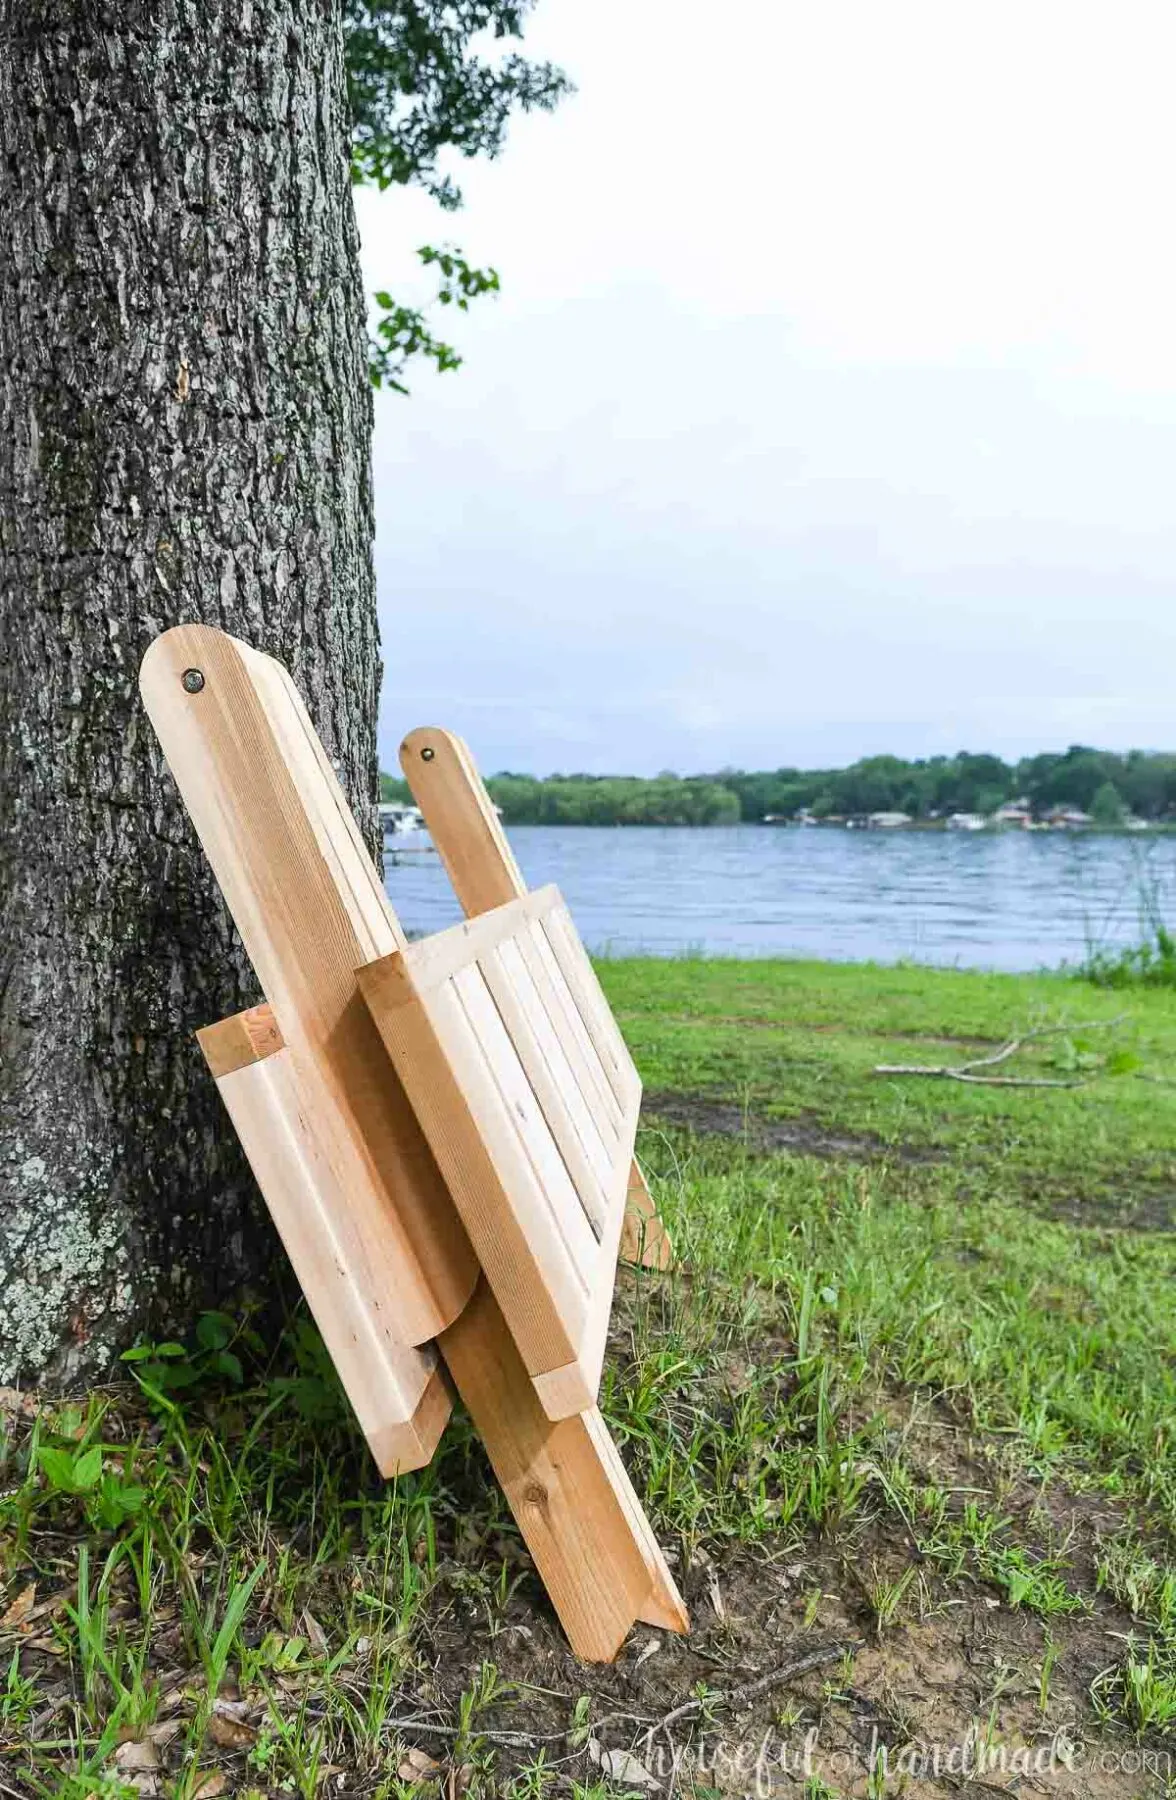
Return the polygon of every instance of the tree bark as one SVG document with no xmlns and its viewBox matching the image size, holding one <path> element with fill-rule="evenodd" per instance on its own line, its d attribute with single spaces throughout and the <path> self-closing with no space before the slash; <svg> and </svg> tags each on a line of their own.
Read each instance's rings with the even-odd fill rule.
<svg viewBox="0 0 1176 1800">
<path fill-rule="evenodd" d="M 379 661 L 371 556 L 370 403 L 352 202 L 340 6 L 324 0 L 0 0 L 0 1376 L 63 1382 L 102 1371 L 139 1328 L 163 1329 L 272 1270 L 278 1253 L 191 1033 L 259 997 L 137 699 L 137 667 L 148 641 L 169 624 L 198 619 L 227 629 L 289 663 L 356 808 L 372 816 Z"/>
</svg>

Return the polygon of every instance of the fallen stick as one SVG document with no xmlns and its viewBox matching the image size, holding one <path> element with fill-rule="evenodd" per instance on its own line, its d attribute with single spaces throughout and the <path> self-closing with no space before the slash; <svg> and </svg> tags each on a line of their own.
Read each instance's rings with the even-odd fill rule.
<svg viewBox="0 0 1176 1800">
<path fill-rule="evenodd" d="M 973 1073 L 966 1068 L 937 1065 L 884 1064 L 875 1066 L 873 1073 L 885 1076 L 910 1076 L 959 1081 L 966 1084 L 1021 1088 L 1071 1089 L 1087 1085 L 1087 1078 L 1058 1079 L 1003 1076 L 986 1076 Z"/>
<path fill-rule="evenodd" d="M 956 1065 L 876 1064 L 873 1072 L 879 1075 L 954 1080 L 966 1084 L 1029 1088 L 1073 1089 L 1087 1084 L 1088 1077 L 1059 1078 L 1004 1076 L 976 1072 L 991 1069 L 1005 1062 L 1029 1043 L 1057 1035 L 1112 1028 L 1122 1022 L 1126 1015 L 1121 1014 L 1112 1019 L 1050 1025 L 1031 1029 L 1008 1041 L 992 1054 L 973 1058 Z"/>
<path fill-rule="evenodd" d="M 849 1640 L 813 1651 L 806 1656 L 776 1667 L 762 1676 L 729 1691 L 708 1693 L 705 1697 L 693 1697 L 664 1715 L 648 1732 L 649 1739 L 698 1712 L 705 1706 L 736 1706 L 747 1700 L 863 1648 L 861 1640 Z"/>
</svg>

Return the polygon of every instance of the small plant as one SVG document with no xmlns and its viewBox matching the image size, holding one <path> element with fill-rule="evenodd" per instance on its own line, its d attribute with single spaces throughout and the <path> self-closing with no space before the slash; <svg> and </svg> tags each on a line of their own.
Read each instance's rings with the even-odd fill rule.
<svg viewBox="0 0 1176 1800">
<path fill-rule="evenodd" d="M 58 1634 L 69 1653 L 80 1682 L 81 1711 L 93 1730 L 108 1729 L 113 1722 L 133 1732 L 153 1718 L 157 1702 L 157 1686 L 149 1671 L 151 1645 L 146 1637 L 132 1638 L 118 1616 L 116 1585 L 127 1554 L 126 1544 L 115 1543 L 96 1579 L 92 1582 L 88 1545 L 81 1544 L 78 1555 L 76 1604 L 64 1603 L 64 1613 L 73 1633 L 58 1625 Z"/>
<path fill-rule="evenodd" d="M 244 1383 L 244 1368 L 233 1346 L 241 1339 L 255 1352 L 263 1348 L 261 1341 L 246 1325 L 218 1312 L 207 1312 L 199 1317 L 191 1343 L 172 1341 L 140 1344 L 123 1353 L 122 1361 L 128 1363 L 148 1398 L 166 1410 L 174 1401 L 174 1397 L 192 1388 L 227 1383 L 238 1388 Z"/>
<path fill-rule="evenodd" d="M 191 1618 L 202 1664 L 204 1668 L 210 1705 L 217 1695 L 224 1680 L 239 1632 L 253 1592 L 267 1565 L 261 1561 L 247 1578 L 232 1583 L 219 1626 L 213 1635 L 212 1628 L 216 1616 L 211 1610 L 202 1622 Z"/>
<path fill-rule="evenodd" d="M 1128 1540 L 1107 1545 L 1098 1565 L 1097 1585 L 1100 1591 L 1105 1588 L 1130 1609 L 1133 1616 L 1146 1626 L 1168 1634 L 1176 1634 L 1176 1569 L 1156 1562 L 1135 1542 Z"/>
<path fill-rule="evenodd" d="M 517 1771 L 512 1780 L 510 1790 L 511 1800 L 544 1800 L 549 1791 L 562 1779 L 560 1771 L 547 1765 L 546 1750 L 541 1747 L 536 1756 Z"/>
<path fill-rule="evenodd" d="M 102 1446 L 97 1444 L 69 1449 L 41 1443 L 36 1451 L 36 1465 L 43 1477 L 49 1494 L 81 1500 L 88 1523 L 99 1529 L 115 1531 L 140 1514 L 148 1498 L 146 1488 L 125 1477 L 121 1463 L 107 1465 Z"/>
<path fill-rule="evenodd" d="M 1176 1719 L 1176 1669 L 1169 1654 L 1162 1652 L 1153 1640 L 1149 1640 L 1146 1655 L 1140 1654 L 1135 1642 L 1129 1642 L 1127 1660 L 1120 1667 L 1104 1671 L 1091 1686 L 1091 1698 L 1097 1708 L 1106 1718 L 1118 1713 L 1139 1732 L 1170 1727 Z"/>
<path fill-rule="evenodd" d="M 1086 958 L 1075 971 L 1079 977 L 1097 986 L 1114 989 L 1137 987 L 1176 988 L 1176 931 L 1165 916 L 1164 897 L 1155 878 L 1145 871 L 1140 874 L 1138 886 L 1139 938 L 1134 944 L 1124 947 L 1094 942 L 1088 943 Z"/>
<path fill-rule="evenodd" d="M 1038 1705 L 1043 1716 L 1048 1712 L 1052 1674 L 1061 1653 L 1061 1647 L 1047 1631 L 1039 1679 Z"/>
<path fill-rule="evenodd" d="M 37 1458 L 38 1465 L 51 1491 L 70 1496 L 80 1496 L 88 1494 L 97 1487 L 103 1472 L 103 1459 L 101 1447 L 96 1445 L 79 1452 L 48 1446 L 39 1447 Z"/>
<path fill-rule="evenodd" d="M 55 1773 L 48 1783 L 30 1772 L 24 1776 L 38 1800 L 139 1800 L 138 1789 L 108 1767 L 110 1757 L 119 1740 L 121 1727 L 119 1719 L 115 1716 L 106 1726 L 96 1743 L 79 1750 L 73 1767 Z"/>
<path fill-rule="evenodd" d="M 21 1649 L 18 1645 L 13 1652 L 0 1694 L 0 1737 L 11 1737 L 29 1722 L 39 1705 L 39 1689 L 36 1681 L 22 1675 L 20 1671 Z"/>
<path fill-rule="evenodd" d="M 908 1566 L 897 1578 L 890 1580 L 878 1572 L 876 1565 L 872 1565 L 869 1574 L 863 1583 L 866 1599 L 873 1617 L 876 1633 L 879 1638 L 896 1622 L 903 1600 L 915 1579 L 917 1571 L 914 1565 Z"/>
<path fill-rule="evenodd" d="M 1097 986 L 1118 989 L 1134 986 L 1176 988 L 1176 936 L 1164 924 L 1156 923 L 1147 936 L 1135 945 L 1120 949 L 1098 948 L 1091 951 L 1077 970 L 1081 978 Z"/>
<path fill-rule="evenodd" d="M 287 1773 L 279 1785 L 286 1791 L 293 1790 L 305 1800 L 314 1800 L 321 1783 L 320 1770 L 325 1758 L 325 1735 L 321 1722 L 315 1723 L 310 1716 L 308 1695 L 304 1692 L 291 1717 L 271 1698 L 268 1723 L 251 1749 L 248 1760 L 251 1767 L 272 1777 L 280 1767 Z"/>
</svg>

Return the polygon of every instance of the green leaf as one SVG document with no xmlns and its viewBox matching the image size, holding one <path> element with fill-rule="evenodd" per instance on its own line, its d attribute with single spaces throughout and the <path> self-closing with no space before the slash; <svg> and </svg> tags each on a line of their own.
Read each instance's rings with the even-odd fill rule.
<svg viewBox="0 0 1176 1800">
<path fill-rule="evenodd" d="M 279 1672 L 290 1669 L 297 1665 L 307 1647 L 307 1641 L 299 1635 L 282 1640 L 274 1634 L 268 1634 L 267 1640 L 263 1640 L 263 1650 L 268 1642 L 273 1644 L 269 1654 L 270 1667 Z"/>
<path fill-rule="evenodd" d="M 107 1473 L 93 1497 L 92 1506 L 94 1515 L 103 1527 L 113 1530 L 118 1529 L 128 1518 L 136 1516 L 143 1510 L 147 1497 L 147 1489 L 136 1484 L 124 1482 L 120 1477 L 112 1473 Z"/>
<path fill-rule="evenodd" d="M 41 1446 L 38 1451 L 38 1465 L 53 1491 L 75 1493 L 75 1460 L 72 1454 L 64 1450 Z"/>
<path fill-rule="evenodd" d="M 197 1341 L 204 1349 L 217 1351 L 225 1349 L 232 1340 L 235 1330 L 234 1322 L 226 1315 L 216 1312 L 208 1312 L 201 1315 L 197 1324 L 195 1334 Z"/>
<path fill-rule="evenodd" d="M 102 1448 L 95 1444 L 74 1462 L 73 1477 L 76 1491 L 80 1493 L 87 1492 L 95 1486 L 101 1478 L 103 1462 Z"/>
<path fill-rule="evenodd" d="M 178 1390 L 194 1386 L 201 1381 L 201 1370 L 188 1362 L 180 1364 L 160 1364 L 160 1383 L 169 1390 Z"/>
</svg>

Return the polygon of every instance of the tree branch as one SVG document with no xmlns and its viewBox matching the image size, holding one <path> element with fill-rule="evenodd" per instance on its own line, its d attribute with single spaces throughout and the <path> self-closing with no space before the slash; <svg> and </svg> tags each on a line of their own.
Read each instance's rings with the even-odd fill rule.
<svg viewBox="0 0 1176 1800">
<path fill-rule="evenodd" d="M 991 1069 L 1005 1062 L 1028 1044 L 1055 1035 L 1112 1029 L 1123 1021 L 1125 1013 L 1111 1019 L 1049 1025 L 1030 1029 L 1009 1040 L 993 1053 L 953 1065 L 876 1064 L 873 1073 L 890 1076 L 952 1080 L 967 1084 L 1025 1088 L 1073 1089 L 1087 1084 L 1088 1077 L 1059 1078 L 1006 1076 L 976 1072 Z"/>
</svg>

